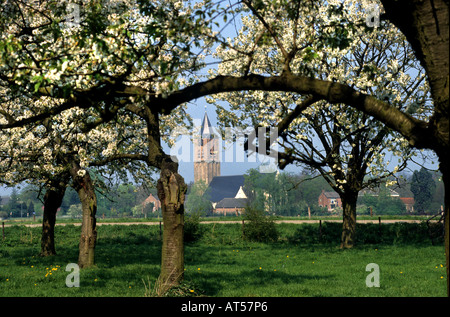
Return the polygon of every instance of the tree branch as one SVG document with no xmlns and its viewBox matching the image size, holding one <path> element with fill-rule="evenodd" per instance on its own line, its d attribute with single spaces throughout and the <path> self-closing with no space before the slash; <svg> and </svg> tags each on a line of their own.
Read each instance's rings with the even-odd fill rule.
<svg viewBox="0 0 450 317">
<path fill-rule="evenodd" d="M 292 92 L 311 95 L 316 98 L 325 100 L 333 104 L 343 103 L 367 114 L 382 122 L 392 129 L 402 134 L 414 146 L 418 148 L 429 148 L 431 135 L 426 122 L 416 119 L 392 106 L 388 103 L 377 99 L 373 96 L 360 92 L 347 85 L 339 83 L 286 73 L 281 76 L 266 77 L 258 75 L 252 75 L 243 77 L 221 76 L 196 84 L 174 92 L 165 98 L 161 96 L 150 96 L 149 103 L 152 108 L 163 114 L 168 114 L 179 105 L 207 95 L 229 92 L 247 90 L 279 91 Z"/>
</svg>

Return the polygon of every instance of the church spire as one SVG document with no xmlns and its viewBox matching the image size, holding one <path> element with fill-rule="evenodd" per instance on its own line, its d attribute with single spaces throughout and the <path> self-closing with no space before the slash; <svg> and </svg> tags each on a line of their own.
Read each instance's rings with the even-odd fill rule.
<svg viewBox="0 0 450 317">
<path fill-rule="evenodd" d="M 211 138 L 213 133 L 211 124 L 207 114 L 206 110 L 205 108 L 205 113 L 201 127 L 200 132 L 200 137 L 203 138 L 209 139 Z"/>
</svg>

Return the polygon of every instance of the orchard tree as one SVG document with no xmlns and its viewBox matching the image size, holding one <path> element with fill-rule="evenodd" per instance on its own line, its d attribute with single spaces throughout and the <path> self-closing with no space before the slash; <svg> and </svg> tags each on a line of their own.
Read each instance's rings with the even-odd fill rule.
<svg viewBox="0 0 450 317">
<path fill-rule="evenodd" d="M 78 160 L 70 161 L 68 156 L 62 157 L 82 202 L 87 221 L 82 224 L 89 232 L 82 231 L 80 243 L 87 251 L 82 254 L 85 261 L 92 263 L 95 240 L 95 221 L 96 199 L 94 189 L 86 167 L 100 165 L 119 159 L 126 160 L 144 160 L 149 166 L 161 169 L 158 193 L 162 202 L 165 222 L 161 279 L 176 282 L 182 279 L 183 272 L 182 231 L 185 184 L 178 172 L 178 164 L 162 151 L 160 133 L 185 123 L 183 116 L 173 121 L 169 117 L 160 115 L 161 110 L 147 102 L 153 97 L 166 97 L 168 91 L 188 85 L 197 79 L 189 73 L 201 65 L 202 53 L 192 52 L 191 47 L 200 47 L 200 40 L 192 40 L 194 34 L 212 34 L 201 15 L 192 19 L 193 8 L 184 5 L 179 1 L 91 1 L 73 5 L 70 1 L 41 1 L 32 5 L 19 1 L 2 1 L 0 47 L 1 64 L 0 71 L 0 84 L 3 88 L 0 129 L 5 130 L 20 128 L 26 129 L 62 115 L 74 108 L 84 121 L 68 119 L 69 132 L 86 142 L 85 138 L 90 138 L 88 132 L 110 122 L 116 122 L 126 129 L 134 125 L 134 121 L 118 119 L 122 110 L 132 114 L 144 125 L 145 141 L 141 143 L 139 138 L 127 139 L 137 147 L 145 143 L 145 154 L 111 154 L 105 158 L 101 156 L 114 149 L 120 139 L 96 147 L 102 149 L 101 155 L 89 148 L 77 148 Z M 185 114 L 181 106 L 178 113 Z M 51 102 L 39 102 L 47 98 Z M 131 128 L 131 134 L 137 132 Z"/>
<path fill-rule="evenodd" d="M 69 173 L 60 167 L 52 155 L 52 149 L 54 145 L 50 143 L 48 138 L 45 134 L 46 128 L 43 126 L 36 127 L 20 127 L 4 131 L 0 131 L 0 179 L 3 184 L 16 185 L 26 181 L 36 185 L 41 190 L 45 192 L 43 199 L 44 208 L 44 212 L 41 243 L 41 255 L 45 256 L 55 254 L 54 239 L 54 226 L 57 209 L 60 207 L 66 188 L 69 184 L 70 177 Z"/>
<path fill-rule="evenodd" d="M 228 46 L 217 48 L 217 57 L 223 61 L 217 69 L 218 75 L 244 76 L 248 73 L 264 72 L 276 77 L 282 70 L 279 61 L 283 59 L 283 52 L 287 52 L 292 57 L 288 66 L 295 75 L 313 76 L 320 79 L 338 81 L 391 102 L 396 107 L 423 117 L 427 110 L 423 106 L 428 100 L 425 75 L 403 35 L 390 24 L 383 22 L 378 32 L 368 32 L 366 24 L 354 25 L 348 37 L 327 45 L 330 40 L 315 26 L 333 22 L 336 13 L 325 7 L 318 7 L 314 13 L 309 10 L 300 14 L 310 18 L 295 21 L 261 15 L 243 16 L 241 29 L 236 37 L 228 40 Z M 253 91 L 245 91 L 222 94 L 217 99 L 209 98 L 210 102 L 217 103 L 219 120 L 225 124 L 243 127 L 278 126 L 279 142 L 282 152 L 278 153 L 280 168 L 292 163 L 309 166 L 319 172 L 339 195 L 343 206 L 343 228 L 341 248 L 350 248 L 354 245 L 356 230 L 356 206 L 359 192 L 365 188 L 377 186 L 386 179 L 404 168 L 408 159 L 412 154 L 407 141 L 399 135 L 367 115 L 356 111 L 341 104 L 329 104 L 312 96 L 300 97 L 292 93 Z M 260 45 L 247 46 L 254 39 L 262 38 L 266 31 L 264 24 L 276 29 L 283 29 L 284 33 L 260 40 Z M 340 12 L 338 17 L 352 21 L 358 19 L 355 7 L 348 7 L 345 12 Z M 387 152 L 393 153 L 399 162 L 391 171 L 387 170 L 392 158 L 385 158 Z M 299 29 L 303 30 L 302 35 L 297 34 Z"/>
<path fill-rule="evenodd" d="M 130 169 L 134 178 L 142 180 L 146 170 L 137 160 L 145 158 L 145 154 L 136 154 L 145 148 L 136 144 L 141 144 L 145 139 L 135 143 L 142 133 L 139 129 L 139 121 L 134 122 L 135 130 L 124 129 L 125 125 L 118 125 L 115 121 L 98 127 L 86 133 L 82 132 L 87 117 L 82 117 L 86 112 L 69 109 L 57 116 L 33 127 L 20 127 L 2 131 L 0 135 L 2 142 L 0 147 L 2 155 L 0 175 L 3 182 L 17 184 L 25 181 L 39 185 L 46 192 L 43 198 L 44 208 L 43 227 L 41 245 L 41 255 L 51 255 L 56 254 L 54 240 L 54 227 L 56 219 L 56 213 L 62 202 L 67 186 L 71 185 L 78 193 L 83 209 L 83 220 L 80 248 L 79 266 L 89 266 L 93 264 L 94 258 L 93 254 L 96 240 L 95 212 L 97 207 L 94 187 L 101 185 L 98 180 L 96 186 L 89 175 L 89 166 L 98 166 L 96 171 L 103 174 L 120 173 L 124 180 L 128 178 L 126 170 Z M 121 114 L 120 120 L 134 120 L 129 115 Z M 83 254 L 92 254 L 84 258 Z M 134 173 L 135 167 L 140 172 Z M 130 144 L 131 137 L 135 141 Z M 73 125 L 78 122 L 78 126 Z"/>
</svg>

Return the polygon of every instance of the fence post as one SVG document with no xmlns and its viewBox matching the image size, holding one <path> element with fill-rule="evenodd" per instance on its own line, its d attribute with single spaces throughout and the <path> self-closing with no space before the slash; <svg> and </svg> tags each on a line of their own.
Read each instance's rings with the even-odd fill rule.
<svg viewBox="0 0 450 317">
<path fill-rule="evenodd" d="M 242 234 L 244 240 L 245 238 L 245 226 L 244 219 L 242 219 Z"/>
<path fill-rule="evenodd" d="M 378 217 L 379 223 L 379 236 L 381 237 L 382 236 L 381 225 L 381 217 L 380 216 Z"/>
<path fill-rule="evenodd" d="M 163 222 L 159 221 L 159 240 L 163 239 L 162 238 L 162 223 Z"/>
<path fill-rule="evenodd" d="M 2 222 L 2 237 L 4 241 L 5 237 L 5 233 L 4 226 L 5 225 L 3 221 Z"/>
<path fill-rule="evenodd" d="M 319 240 L 321 240 L 322 236 L 322 222 L 323 221 L 319 220 Z"/>
</svg>

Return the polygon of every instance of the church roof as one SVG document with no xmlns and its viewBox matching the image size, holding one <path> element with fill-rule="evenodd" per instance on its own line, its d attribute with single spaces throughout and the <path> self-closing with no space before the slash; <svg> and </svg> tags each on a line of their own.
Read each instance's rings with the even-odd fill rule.
<svg viewBox="0 0 450 317">
<path fill-rule="evenodd" d="M 206 112 L 205 113 L 201 127 L 200 132 L 200 136 L 203 138 L 209 138 L 213 136 L 214 134 L 212 128 L 212 126 Z"/>
<path fill-rule="evenodd" d="M 247 203 L 247 199 L 243 198 L 225 198 L 218 202 L 215 208 L 245 208 Z"/>
<path fill-rule="evenodd" d="M 238 192 L 241 186 L 244 186 L 244 175 L 234 175 L 232 176 L 215 176 L 210 183 L 208 189 L 209 197 L 212 202 L 218 202 L 225 198 L 234 198 Z"/>
</svg>

